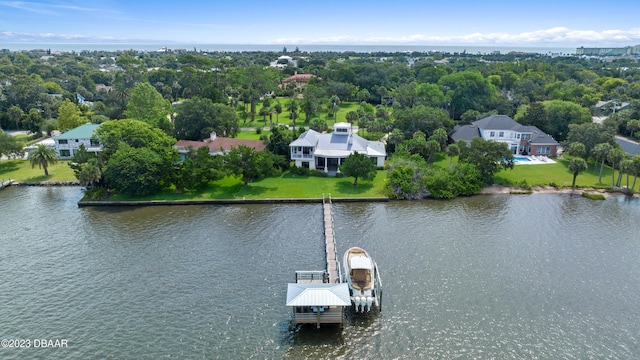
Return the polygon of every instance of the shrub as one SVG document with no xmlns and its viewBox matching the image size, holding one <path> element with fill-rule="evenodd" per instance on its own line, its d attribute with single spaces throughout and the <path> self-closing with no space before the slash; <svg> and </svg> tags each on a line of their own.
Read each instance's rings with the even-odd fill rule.
<svg viewBox="0 0 640 360">
<path fill-rule="evenodd" d="M 605 196 L 601 194 L 590 193 L 588 192 L 583 192 L 581 196 L 592 200 L 605 200 Z"/>
</svg>

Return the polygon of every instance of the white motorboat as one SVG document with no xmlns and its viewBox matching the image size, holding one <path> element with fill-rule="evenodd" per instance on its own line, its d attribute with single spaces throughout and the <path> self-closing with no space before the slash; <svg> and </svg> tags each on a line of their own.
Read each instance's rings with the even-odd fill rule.
<svg viewBox="0 0 640 360">
<path fill-rule="evenodd" d="M 380 277 L 376 263 L 365 250 L 359 247 L 352 247 L 345 252 L 343 260 L 344 276 L 349 288 L 351 300 L 353 304 L 355 312 L 371 312 L 372 306 L 380 309 L 381 303 L 382 287 Z"/>
</svg>

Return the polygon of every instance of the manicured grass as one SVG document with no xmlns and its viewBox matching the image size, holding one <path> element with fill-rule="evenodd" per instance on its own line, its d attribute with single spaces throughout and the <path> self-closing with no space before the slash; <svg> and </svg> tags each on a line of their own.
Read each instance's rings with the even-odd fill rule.
<svg viewBox="0 0 640 360">
<path fill-rule="evenodd" d="M 381 169 L 373 181 L 360 181 L 357 187 L 352 186 L 353 178 L 347 178 L 302 176 L 286 173 L 278 177 L 271 177 L 243 186 L 241 179 L 234 177 L 227 177 L 221 180 L 213 182 L 208 189 L 195 193 L 176 194 L 172 192 L 166 192 L 146 197 L 131 198 L 119 195 L 113 196 L 110 200 L 118 201 L 127 200 L 196 200 L 219 199 L 259 199 L 272 198 L 276 199 L 289 198 L 303 199 L 308 198 L 320 198 L 324 195 L 334 198 L 352 198 L 385 197 L 384 188 L 387 181 L 387 172 Z"/>
<path fill-rule="evenodd" d="M 524 179 L 529 186 L 544 186 L 571 187 L 573 175 L 568 169 L 568 159 L 555 159 L 556 164 L 524 165 L 515 165 L 513 169 L 500 171 L 494 178 L 494 183 L 506 186 L 515 186 L 520 184 Z M 594 164 L 590 162 L 588 170 L 579 174 L 576 179 L 576 187 L 595 188 L 605 188 L 611 185 L 611 168 L 606 166 L 603 172 L 602 183 L 598 183 L 600 167 L 598 165 L 594 170 Z M 616 180 L 618 175 L 616 171 Z"/>
<path fill-rule="evenodd" d="M 346 122 L 346 114 L 351 111 L 357 111 L 360 107 L 359 103 L 355 102 L 342 102 L 339 106 L 338 110 L 336 113 L 336 119 L 331 115 L 324 111 L 316 115 L 315 118 L 320 118 L 326 121 L 329 126 L 331 126 L 336 122 Z M 266 124 L 264 120 L 264 116 L 259 115 L 259 113 L 262 108 L 262 103 L 257 103 L 256 108 L 255 121 L 251 122 L 249 117 L 246 122 L 242 118 L 242 114 L 238 112 L 240 127 L 270 127 L 269 116 L 267 116 Z M 289 111 L 286 110 L 286 106 L 290 100 L 289 98 L 278 98 L 283 108 L 282 113 L 276 116 L 275 112 L 272 117 L 272 121 L 274 125 L 293 125 L 293 121 L 291 120 Z M 299 111 L 297 120 L 296 121 L 296 127 L 304 125 L 305 116 L 304 112 Z"/>
<path fill-rule="evenodd" d="M 30 162 L 26 160 L 4 160 L 0 162 L 0 178 L 5 180 L 12 179 L 17 182 L 31 182 L 54 181 L 75 181 L 76 179 L 73 171 L 68 165 L 68 161 L 60 161 L 55 165 L 48 167 L 49 175 L 48 177 L 44 175 L 44 170 L 38 167 L 32 168 Z"/>
<path fill-rule="evenodd" d="M 243 131 L 239 132 L 236 136 L 237 139 L 250 140 L 260 140 L 261 135 L 262 136 L 270 136 L 271 132 L 270 130 L 263 130 L 259 135 L 256 131 L 256 130 L 253 130 L 249 131 Z"/>
<path fill-rule="evenodd" d="M 505 186 L 519 186 L 526 180 L 527 185 L 532 187 L 537 186 L 553 186 L 561 188 L 571 187 L 573 177 L 572 173 L 568 170 L 569 159 L 553 159 L 557 162 L 553 164 L 525 165 L 514 165 L 514 169 L 509 169 L 498 172 L 494 177 L 494 183 Z M 593 188 L 606 188 L 611 186 L 611 168 L 607 166 L 604 167 L 602 179 L 602 183 L 598 182 L 600 168 L 599 163 L 594 169 L 594 164 L 591 162 L 587 171 L 581 173 L 577 176 L 576 183 L 576 187 Z M 438 153 L 434 166 L 444 167 L 448 166 L 450 158 Z M 457 164 L 457 157 L 454 157 L 453 164 Z M 619 173 L 616 171 L 616 180 Z M 624 177 L 623 182 L 627 179 Z"/>
</svg>

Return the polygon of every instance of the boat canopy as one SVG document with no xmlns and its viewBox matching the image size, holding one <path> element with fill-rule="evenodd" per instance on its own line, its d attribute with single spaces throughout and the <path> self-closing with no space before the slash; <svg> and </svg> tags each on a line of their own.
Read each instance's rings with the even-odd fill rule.
<svg viewBox="0 0 640 360">
<path fill-rule="evenodd" d="M 369 258 L 365 256 L 355 256 L 357 257 L 352 257 L 350 260 L 350 268 L 353 269 L 367 269 L 372 270 L 373 268 L 373 264 L 370 258 Z"/>
<path fill-rule="evenodd" d="M 351 300 L 347 283 L 329 284 L 331 283 L 311 283 L 307 284 L 295 283 L 288 283 L 286 306 L 351 306 Z"/>
</svg>

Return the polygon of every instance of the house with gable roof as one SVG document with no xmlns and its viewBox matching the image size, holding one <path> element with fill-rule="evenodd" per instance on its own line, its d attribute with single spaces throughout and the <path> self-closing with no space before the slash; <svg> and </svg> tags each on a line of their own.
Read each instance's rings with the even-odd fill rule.
<svg viewBox="0 0 640 360">
<path fill-rule="evenodd" d="M 88 152 L 93 153 L 97 153 L 102 151 L 103 147 L 95 137 L 95 131 L 101 124 L 86 123 L 63 133 L 58 136 L 54 137 L 54 147 L 59 159 L 69 159 L 73 157 L 76 151 L 83 145 Z"/>
<path fill-rule="evenodd" d="M 180 140 L 172 146 L 177 149 L 182 160 L 184 160 L 189 151 L 189 146 L 196 150 L 201 147 L 205 147 L 209 148 L 209 154 L 213 156 L 216 155 L 223 155 L 233 148 L 237 148 L 241 145 L 247 146 L 257 151 L 264 151 L 266 148 L 265 144 L 259 140 L 252 140 L 221 137 L 217 136 L 215 131 L 212 131 L 209 138 L 203 141 Z"/>
<path fill-rule="evenodd" d="M 350 123 L 339 122 L 334 125 L 334 131 L 330 133 L 319 133 L 311 129 L 301 134 L 299 138 L 289 144 L 291 158 L 295 163 L 295 167 L 302 167 L 327 173 L 334 176 L 338 171 L 338 167 L 343 163 L 348 156 L 356 152 L 367 155 L 374 163 L 378 167 L 383 167 L 386 156 L 386 150 L 384 144 L 379 141 L 370 141 L 363 138 L 354 133 Z"/>
<path fill-rule="evenodd" d="M 535 126 L 522 125 L 506 115 L 491 115 L 491 116 L 475 121 L 468 125 L 456 126 L 449 137 L 455 142 L 461 140 L 470 141 L 476 137 L 481 137 L 486 140 L 505 142 L 515 155 L 532 155 L 552 157 L 556 157 L 559 144 L 553 137 L 543 132 Z"/>
</svg>

